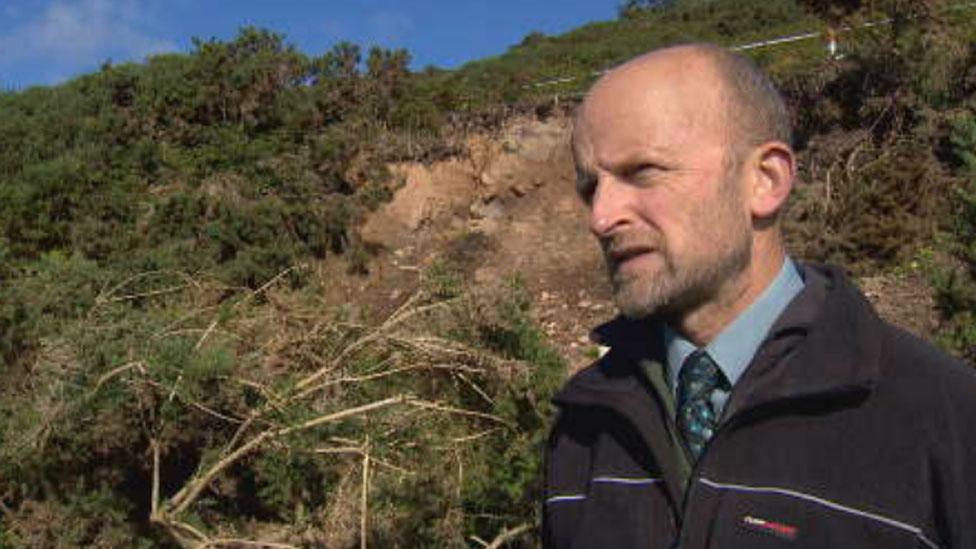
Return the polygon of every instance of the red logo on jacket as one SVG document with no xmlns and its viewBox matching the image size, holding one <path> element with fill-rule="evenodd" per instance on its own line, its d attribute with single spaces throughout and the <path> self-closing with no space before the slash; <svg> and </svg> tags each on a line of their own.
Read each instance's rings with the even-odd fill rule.
<svg viewBox="0 0 976 549">
<path fill-rule="evenodd" d="M 772 534 L 785 539 L 792 540 L 796 538 L 799 529 L 794 526 L 768 520 L 747 515 L 742 520 L 743 525 L 752 530 Z"/>
</svg>

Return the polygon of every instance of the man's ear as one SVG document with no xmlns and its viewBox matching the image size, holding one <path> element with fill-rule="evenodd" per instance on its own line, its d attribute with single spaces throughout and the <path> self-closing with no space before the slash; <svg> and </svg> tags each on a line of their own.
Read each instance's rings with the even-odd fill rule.
<svg viewBox="0 0 976 549">
<path fill-rule="evenodd" d="M 759 146 L 751 154 L 747 165 L 751 168 L 750 179 L 749 200 L 750 210 L 754 218 L 761 219 L 767 219 L 775 217 L 784 204 L 791 191 L 796 171 L 796 163 L 794 154 L 791 148 L 784 143 L 773 141 Z"/>
</svg>

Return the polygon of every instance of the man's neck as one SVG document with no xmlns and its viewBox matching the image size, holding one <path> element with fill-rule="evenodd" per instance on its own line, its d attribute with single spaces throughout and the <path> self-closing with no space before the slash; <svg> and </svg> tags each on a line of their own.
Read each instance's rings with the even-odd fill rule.
<svg viewBox="0 0 976 549">
<path fill-rule="evenodd" d="M 716 292 L 716 297 L 686 312 L 671 319 L 669 323 L 674 330 L 699 347 L 704 347 L 758 298 L 771 283 L 779 272 L 785 260 L 785 252 L 777 246 L 774 253 L 767 254 L 764 260 L 755 259 L 738 275 L 727 280 Z"/>
</svg>

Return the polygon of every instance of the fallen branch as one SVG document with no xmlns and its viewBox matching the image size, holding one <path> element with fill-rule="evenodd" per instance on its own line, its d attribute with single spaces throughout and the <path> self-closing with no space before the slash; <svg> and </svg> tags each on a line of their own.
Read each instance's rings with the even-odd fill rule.
<svg viewBox="0 0 976 549">
<path fill-rule="evenodd" d="M 499 549 L 503 545 L 529 531 L 533 526 L 527 522 L 510 529 L 505 529 L 497 535 L 493 541 L 487 545 L 486 549 Z"/>
<path fill-rule="evenodd" d="M 154 518 L 156 522 L 167 529 L 172 537 L 183 547 L 195 549 L 210 541 L 208 537 L 193 526 L 183 522 L 170 519 L 171 518 L 160 515 Z"/>
<path fill-rule="evenodd" d="M 91 394 L 97 393 L 101 387 L 103 385 L 116 376 L 134 368 L 142 370 L 144 369 L 144 363 L 141 361 L 133 361 L 115 368 L 104 374 L 99 378 Z"/>
<path fill-rule="evenodd" d="M 408 319 L 431 310 L 447 306 L 451 301 L 441 301 L 430 305 L 413 308 L 407 308 L 417 301 L 423 296 L 419 291 L 410 298 L 382 324 L 374 330 L 358 339 L 347 346 L 336 356 L 331 361 L 328 367 L 321 368 L 297 383 L 295 389 L 301 392 L 305 388 L 315 383 L 335 367 L 361 348 L 381 338 L 395 327 L 401 324 Z"/>
<path fill-rule="evenodd" d="M 258 434 L 231 453 L 225 456 L 212 466 L 201 476 L 190 481 L 170 499 L 167 506 L 171 515 L 178 515 L 187 509 L 199 496 L 202 491 L 212 482 L 214 478 L 241 458 L 259 447 L 268 440 L 279 437 L 327 423 L 336 421 L 407 401 L 408 397 L 404 395 L 400 395 L 360 406 L 321 416 L 296 425 L 277 429 L 266 430 Z"/>
<path fill-rule="evenodd" d="M 360 526 L 360 545 L 361 549 L 367 549 L 368 521 L 368 505 L 369 477 L 370 467 L 369 438 L 367 434 L 366 440 L 362 449 L 362 480 L 361 495 Z"/>
<path fill-rule="evenodd" d="M 129 301 L 145 297 L 150 297 L 178 292 L 183 290 L 189 286 L 186 284 L 164 288 L 120 296 L 105 299 L 100 303 L 109 303 L 125 301 Z"/>
<path fill-rule="evenodd" d="M 160 487 L 160 450 L 158 441 L 154 437 L 150 443 L 152 449 L 153 463 L 151 493 L 151 507 L 150 516 L 151 520 L 155 520 L 158 515 Z"/>
<path fill-rule="evenodd" d="M 217 547 L 226 546 L 231 547 L 250 546 L 264 548 L 287 549 L 298 549 L 299 546 L 289 544 L 266 541 L 259 541 L 230 538 L 219 538 L 221 539 L 210 540 L 202 544 L 199 549 L 203 549 L 211 547 Z"/>
<path fill-rule="evenodd" d="M 374 410 L 396 404 L 407 402 L 414 402 L 411 398 L 405 395 L 400 395 L 389 398 L 364 405 L 321 416 L 307 421 L 297 425 L 280 429 L 275 432 L 273 436 L 281 436 L 327 423 L 366 413 Z"/>
<path fill-rule="evenodd" d="M 298 400 L 308 395 L 317 391 L 331 386 L 348 383 L 355 383 L 369 381 L 379 379 L 404 372 L 424 368 L 420 365 L 411 365 L 392 369 L 361 376 L 350 376 L 333 379 L 308 388 L 294 395 L 293 399 Z"/>
<path fill-rule="evenodd" d="M 349 447 L 319 448 L 312 450 L 312 453 L 329 455 L 340 454 L 354 454 L 362 457 L 364 451 L 362 447 L 356 446 Z M 414 475 L 417 473 L 414 472 L 371 455 L 370 462 L 390 469 L 404 475 Z"/>
<path fill-rule="evenodd" d="M 419 399 L 411 399 L 406 403 L 413 406 L 435 410 L 455 414 L 485 419 L 502 424 L 512 429 L 516 429 L 516 425 L 509 421 L 497 416 L 485 413 L 459 408 Z"/>
<path fill-rule="evenodd" d="M 211 408 L 176 391 L 176 383 L 172 388 L 167 388 L 158 382 L 150 379 L 145 379 L 144 382 L 159 389 L 169 390 L 170 392 L 168 399 L 170 401 L 174 398 L 178 399 L 186 404 L 214 417 L 230 423 L 243 424 L 246 420 L 226 415 Z"/>
<path fill-rule="evenodd" d="M 267 439 L 274 434 L 269 430 L 260 433 L 232 453 L 220 460 L 207 471 L 204 475 L 189 482 L 170 499 L 167 506 L 171 510 L 166 514 L 178 515 L 197 499 L 202 490 L 206 488 L 215 477 L 246 454 L 260 446 Z"/>
</svg>

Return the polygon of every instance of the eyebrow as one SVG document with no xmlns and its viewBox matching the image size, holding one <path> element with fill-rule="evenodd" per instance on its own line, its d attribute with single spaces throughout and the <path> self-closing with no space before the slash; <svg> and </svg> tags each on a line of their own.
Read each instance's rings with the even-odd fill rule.
<svg viewBox="0 0 976 549">
<path fill-rule="evenodd" d="M 663 167 L 667 167 L 669 163 L 663 160 L 662 148 L 641 148 L 641 149 L 626 153 L 610 159 L 609 163 L 602 165 L 607 169 L 618 172 L 624 172 L 637 167 L 650 164 Z"/>
</svg>

